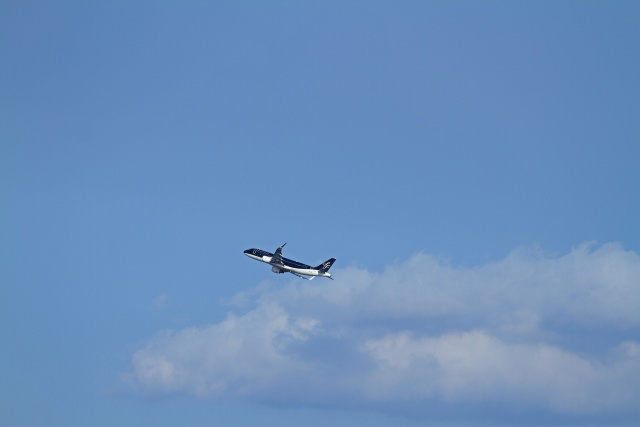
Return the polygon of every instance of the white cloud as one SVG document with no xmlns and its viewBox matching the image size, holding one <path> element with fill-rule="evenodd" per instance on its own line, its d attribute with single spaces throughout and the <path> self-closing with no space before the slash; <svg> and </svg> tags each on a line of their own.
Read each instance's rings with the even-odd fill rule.
<svg viewBox="0 0 640 427">
<path fill-rule="evenodd" d="M 232 299 L 245 304 L 250 300 L 254 305 L 240 314 L 231 314 L 220 323 L 159 333 L 133 355 L 130 379 L 148 393 L 185 393 L 205 398 L 238 397 L 268 401 L 372 407 L 380 404 L 395 405 L 443 402 L 456 408 L 479 404 L 507 404 L 527 410 L 576 415 L 635 413 L 640 405 L 640 344 L 636 342 L 640 319 L 640 257 L 614 243 L 596 247 L 587 243 L 558 258 L 521 248 L 500 261 L 473 268 L 462 268 L 430 255 L 419 254 L 402 263 L 394 264 L 378 275 L 354 267 L 334 271 L 335 281 L 313 282 L 291 281 L 288 286 L 277 288 L 262 285 Z"/>
<path fill-rule="evenodd" d="M 164 331 L 152 339 L 146 347 L 133 354 L 133 372 L 137 381 L 152 393 L 185 393 L 203 397 L 231 396 L 252 396 L 267 392 L 274 382 L 292 375 L 304 368 L 304 364 L 295 361 L 286 356 L 286 349 L 292 342 L 302 342 L 313 332 L 317 321 L 300 317 L 292 319 L 279 306 L 264 305 L 242 316 L 230 315 L 221 323 L 197 327 L 191 327 L 176 331 Z"/>
<path fill-rule="evenodd" d="M 153 299 L 149 305 L 148 308 L 149 311 L 159 311 L 164 309 L 166 305 L 167 298 L 167 294 L 166 293 L 162 293 Z"/>
<path fill-rule="evenodd" d="M 637 383 L 625 385 L 621 373 L 630 378 L 639 379 L 640 357 L 634 350 L 640 347 L 639 343 L 627 342 L 621 346 L 632 351 L 614 362 L 607 364 L 590 360 L 545 343 L 527 344 L 509 344 L 481 330 L 443 335 L 435 338 L 427 337 L 416 338 L 406 333 L 398 333 L 379 339 L 368 340 L 363 347 L 377 363 L 369 378 L 368 389 L 376 400 L 392 400 L 400 396 L 408 398 L 440 396 L 447 402 L 478 402 L 482 401 L 505 402 L 517 405 L 523 404 L 568 413 L 594 413 L 630 404 L 639 397 Z"/>
</svg>

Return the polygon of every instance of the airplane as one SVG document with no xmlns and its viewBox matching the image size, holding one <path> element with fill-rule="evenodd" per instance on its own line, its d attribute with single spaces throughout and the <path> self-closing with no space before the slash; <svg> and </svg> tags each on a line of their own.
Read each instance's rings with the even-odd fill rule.
<svg viewBox="0 0 640 427">
<path fill-rule="evenodd" d="M 282 248 L 287 244 L 285 243 L 276 250 L 274 254 L 258 249 L 253 248 L 244 251 L 244 254 L 251 258 L 271 265 L 274 273 L 282 274 L 288 272 L 293 274 L 306 280 L 312 280 L 315 276 L 326 277 L 333 279 L 331 275 L 328 271 L 336 259 L 332 258 L 315 267 L 304 264 L 282 257 Z"/>
</svg>

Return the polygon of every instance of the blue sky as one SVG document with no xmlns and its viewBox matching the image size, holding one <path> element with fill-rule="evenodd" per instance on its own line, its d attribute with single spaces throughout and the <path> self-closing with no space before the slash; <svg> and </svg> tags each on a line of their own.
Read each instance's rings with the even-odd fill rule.
<svg viewBox="0 0 640 427">
<path fill-rule="evenodd" d="M 79 426 L 414 425 L 447 426 L 525 424 L 566 425 L 633 425 L 640 416 L 640 167 L 640 6 L 635 2 L 160 2 L 6 2 L 0 6 L 0 193 L 0 424 L 28 426 Z M 285 256 L 313 265 L 335 256 L 334 281 L 275 275 L 241 253 L 251 246 L 271 251 L 286 241 Z"/>
</svg>

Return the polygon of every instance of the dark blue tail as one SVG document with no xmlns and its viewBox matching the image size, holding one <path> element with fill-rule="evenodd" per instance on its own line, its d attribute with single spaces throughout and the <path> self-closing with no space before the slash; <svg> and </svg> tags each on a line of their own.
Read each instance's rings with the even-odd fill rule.
<svg viewBox="0 0 640 427">
<path fill-rule="evenodd" d="M 335 258 L 332 258 L 316 267 L 314 268 L 317 270 L 318 270 L 323 273 L 327 272 L 331 267 L 336 260 Z"/>
</svg>

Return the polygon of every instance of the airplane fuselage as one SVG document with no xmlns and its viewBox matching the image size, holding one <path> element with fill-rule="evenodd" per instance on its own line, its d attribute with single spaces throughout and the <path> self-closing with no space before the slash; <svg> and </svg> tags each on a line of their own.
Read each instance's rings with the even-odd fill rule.
<svg viewBox="0 0 640 427">
<path fill-rule="evenodd" d="M 281 252 L 283 245 L 274 254 L 258 249 L 249 249 L 244 251 L 245 255 L 253 259 L 263 262 L 272 266 L 272 271 L 275 273 L 284 273 L 288 272 L 300 276 L 310 276 L 311 279 L 316 276 L 331 278 L 331 274 L 327 271 L 331 266 L 335 260 L 333 258 L 329 260 L 317 267 L 313 267 L 305 264 L 282 257 Z"/>
</svg>

